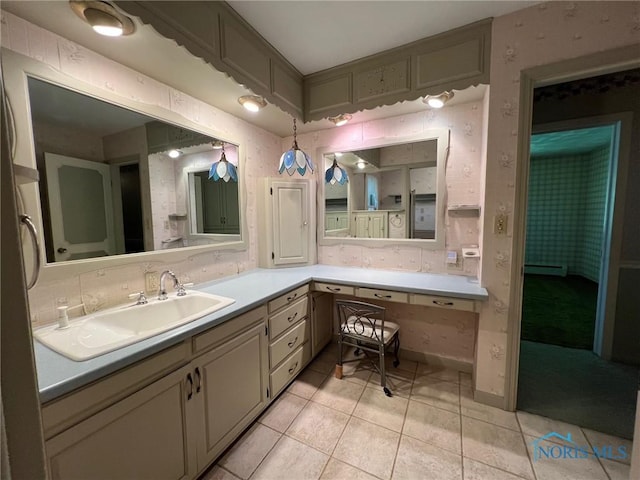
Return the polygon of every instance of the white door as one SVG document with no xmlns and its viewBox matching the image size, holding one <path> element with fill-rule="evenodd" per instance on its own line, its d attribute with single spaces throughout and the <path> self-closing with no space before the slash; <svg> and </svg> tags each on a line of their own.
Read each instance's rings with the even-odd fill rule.
<svg viewBox="0 0 640 480">
<path fill-rule="evenodd" d="M 49 201 L 49 207 L 55 261 L 62 261 L 111 255 L 115 254 L 115 239 L 113 217 L 110 171 L 109 165 L 45 152 L 45 160 Z"/>
<path fill-rule="evenodd" d="M 309 192 L 309 184 L 305 181 L 274 181 L 272 187 L 274 246 L 274 265 L 305 263 L 309 260 L 309 219 L 310 215 Z"/>
</svg>

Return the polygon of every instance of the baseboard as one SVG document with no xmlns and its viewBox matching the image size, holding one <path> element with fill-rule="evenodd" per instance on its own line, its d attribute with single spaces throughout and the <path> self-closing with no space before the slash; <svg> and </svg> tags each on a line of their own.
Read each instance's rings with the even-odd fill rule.
<svg viewBox="0 0 640 480">
<path fill-rule="evenodd" d="M 480 403 L 498 408 L 504 410 L 505 400 L 503 396 L 499 396 L 491 393 L 478 390 L 474 390 L 474 401 Z"/>
<path fill-rule="evenodd" d="M 441 366 L 472 374 L 473 368 L 473 362 L 455 359 L 433 354 L 412 351 L 401 348 L 399 354 L 400 357 L 405 359 L 422 363 Z"/>
</svg>

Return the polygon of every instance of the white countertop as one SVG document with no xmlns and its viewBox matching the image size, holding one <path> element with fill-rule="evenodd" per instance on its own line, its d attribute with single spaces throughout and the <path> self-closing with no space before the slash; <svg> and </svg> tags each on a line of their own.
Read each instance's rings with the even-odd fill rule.
<svg viewBox="0 0 640 480">
<path fill-rule="evenodd" d="M 349 285 L 480 300 L 486 300 L 489 294 L 476 280 L 463 276 L 405 272 L 321 265 L 276 269 L 256 269 L 231 277 L 198 285 L 197 290 L 233 298 L 236 300 L 234 304 L 200 319 L 142 341 L 86 361 L 78 362 L 69 359 L 34 341 L 36 364 L 41 403 L 47 402 L 160 351 L 258 306 L 292 289 L 312 281 L 316 281 Z"/>
</svg>

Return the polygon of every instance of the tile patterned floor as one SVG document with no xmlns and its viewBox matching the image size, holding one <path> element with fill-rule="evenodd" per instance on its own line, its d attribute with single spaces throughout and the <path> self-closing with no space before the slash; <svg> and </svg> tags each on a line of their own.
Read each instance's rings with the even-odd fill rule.
<svg viewBox="0 0 640 480">
<path fill-rule="evenodd" d="M 606 445 L 623 446 L 630 455 L 632 442 L 524 412 L 509 412 L 473 402 L 470 375 L 449 369 L 405 361 L 396 369 L 390 368 L 389 381 L 394 397 L 386 397 L 378 383 L 380 379 L 366 360 L 345 364 L 343 380 L 333 378 L 334 354 L 333 347 L 328 347 L 204 475 L 200 480 L 307 480 L 431 479 L 436 480 L 566 480 L 620 480 L 629 478 L 630 460 L 620 461 L 595 458 L 545 458 L 534 461 L 534 439 L 553 431 L 571 436 L 576 445 L 596 447 Z M 564 448 L 561 439 L 551 438 L 544 442 L 547 450 Z"/>
</svg>

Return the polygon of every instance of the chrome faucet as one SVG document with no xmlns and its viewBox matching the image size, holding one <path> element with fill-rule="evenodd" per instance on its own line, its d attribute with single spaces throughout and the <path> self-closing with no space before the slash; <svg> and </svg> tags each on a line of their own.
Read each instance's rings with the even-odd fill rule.
<svg viewBox="0 0 640 480">
<path fill-rule="evenodd" d="M 173 272 L 169 270 L 165 270 L 160 276 L 159 285 L 158 300 L 167 300 L 167 294 L 165 286 L 165 280 L 168 275 L 173 279 L 173 283 L 174 289 L 179 290 L 183 288 L 176 276 Z"/>
</svg>

